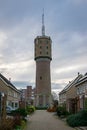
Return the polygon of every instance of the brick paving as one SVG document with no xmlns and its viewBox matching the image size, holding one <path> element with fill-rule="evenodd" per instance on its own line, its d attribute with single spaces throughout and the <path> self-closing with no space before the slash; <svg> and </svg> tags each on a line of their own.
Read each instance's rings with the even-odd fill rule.
<svg viewBox="0 0 87 130">
<path fill-rule="evenodd" d="M 59 117 L 56 116 L 52 113 L 50 113 L 45 110 L 38 110 L 31 116 L 30 116 L 26 127 L 25 130 L 75 130 L 75 129 L 68 126 L 65 121 L 63 121 L 57 118 Z"/>
</svg>

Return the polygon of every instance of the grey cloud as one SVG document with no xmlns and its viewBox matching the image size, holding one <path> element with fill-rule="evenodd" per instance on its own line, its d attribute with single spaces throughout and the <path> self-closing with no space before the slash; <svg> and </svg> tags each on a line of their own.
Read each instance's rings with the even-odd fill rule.
<svg viewBox="0 0 87 130">
<path fill-rule="evenodd" d="M 49 12 L 50 19 L 51 23 L 50 22 L 53 31 L 57 30 L 56 31 L 57 33 L 58 29 L 60 31 L 72 31 L 70 30 L 75 31 L 82 32 L 82 31 L 84 32 L 85 31 L 86 33 L 87 29 L 87 25 L 86 27 L 87 19 L 87 14 L 86 16 L 87 8 L 87 2 L 84 2 L 84 1 L 80 4 L 77 6 L 75 4 L 71 4 L 74 2 L 67 0 L 64 3 L 64 1 L 60 4 L 56 3 L 55 7 L 56 8 L 52 10 L 51 13 Z M 49 22 L 47 26 L 49 27 Z M 55 26 L 56 25 L 58 26 Z"/>
<path fill-rule="evenodd" d="M 66 79 L 68 80 L 66 81 L 68 81 L 76 76 L 78 72 L 85 73 L 86 69 L 87 71 L 87 65 L 86 67 L 87 61 L 87 48 L 86 50 L 87 44 L 87 33 L 81 34 L 82 33 L 71 32 L 69 33 L 65 33 L 63 34 L 59 33 L 59 37 L 58 38 L 57 35 L 55 35 L 53 43 L 53 59 L 51 67 L 52 65 L 52 78 L 56 80 L 57 80 L 57 83 L 60 79 L 62 81 Z M 56 40 L 56 36 L 57 38 Z M 62 72 L 61 70 L 62 68 Z"/>
<path fill-rule="evenodd" d="M 52 85 L 52 89 L 58 89 L 56 90 L 61 89 L 63 88 L 63 85 L 62 84 L 52 83 L 51 87 Z"/>
<path fill-rule="evenodd" d="M 34 38 L 33 34 L 34 35 L 32 27 L 33 26 L 32 24 L 30 29 L 29 27 L 29 31 L 27 27 L 28 25 L 28 21 L 25 21 L 21 24 L 23 25 L 17 26 L 16 25 L 16 29 L 14 28 L 12 28 L 9 32 L 8 30 L 6 42 L 5 40 L 4 43 L 5 44 L 7 45 L 4 47 L 4 44 L 0 49 L 7 63 L 7 61 L 14 62 L 15 62 L 16 59 L 16 61 L 19 60 L 17 61 L 21 60 L 28 59 L 28 60 L 32 58 L 33 58 L 34 52 L 34 47 L 33 49 L 34 45 L 34 41 L 33 36 Z M 34 29 L 36 28 L 35 26 Z M 30 51 L 31 50 L 33 51 Z M 10 58 L 7 58 L 8 57 Z"/>
<path fill-rule="evenodd" d="M 16 86 L 20 88 L 25 87 L 29 85 L 29 82 L 25 81 L 12 81 L 12 83 Z"/>
<path fill-rule="evenodd" d="M 32 13 L 34 17 L 34 13 L 33 13 L 35 9 L 35 3 L 34 5 L 32 0 L 32 2 L 28 0 L 14 0 L 16 1 L 8 0 L 9 1 L 4 0 L 2 1 L 0 1 L 0 25 L 1 29 L 6 29 L 4 30 L 12 28 L 19 24 L 20 25 L 23 20 L 27 17 L 32 17 Z"/>
<path fill-rule="evenodd" d="M 32 86 L 34 89 L 35 85 L 35 84 L 31 82 L 25 81 L 11 81 L 14 85 L 20 89 L 21 88 L 27 88 L 25 87 L 29 85 Z M 60 91 L 64 86 L 61 84 L 62 85 L 58 84 L 52 83 L 52 91 L 55 90 L 59 90 Z M 65 84 L 64 83 L 64 85 L 65 85 Z"/>
<path fill-rule="evenodd" d="M 17 88 L 21 89 L 22 88 L 26 88 L 28 86 L 32 86 L 34 88 L 35 87 L 34 83 L 26 81 L 12 81 L 12 82 Z"/>
<path fill-rule="evenodd" d="M 78 71 L 84 72 L 84 74 L 87 69 L 87 67 L 84 65 L 87 64 L 87 14 L 86 16 L 87 8 L 86 10 L 87 3 L 79 3 L 78 6 L 75 4 L 75 0 L 71 2 L 68 0 L 62 0 L 64 1 L 58 0 L 53 1 L 47 0 L 42 1 L 40 0 L 36 1 L 32 0 L 33 1 L 25 0 L 21 0 L 21 2 L 17 0 L 14 1 L 10 0 L 7 1 L 5 0 L 1 1 L 0 2 L 0 30 L 1 32 L 5 32 L 7 37 L 6 38 L 1 47 L 0 45 L 0 64 L 4 64 L 4 67 L 0 69 L 4 72 L 2 73 L 7 73 L 12 76 L 14 80 L 27 80 L 34 82 L 34 77 L 35 71 L 31 66 L 27 66 L 23 70 L 22 62 L 25 63 L 27 62 L 25 61 L 29 61 L 34 59 L 34 38 L 38 35 L 40 35 L 41 27 L 41 23 L 42 5 L 46 6 L 45 7 L 45 19 L 46 33 L 51 36 L 52 34 L 52 54 L 53 58 L 51 66 L 52 72 L 52 81 L 59 79 L 60 80 L 65 79 L 72 78 L 76 75 Z M 65 68 L 69 66 L 80 66 L 74 70 L 66 71 L 68 72 L 55 73 L 55 70 L 62 69 L 60 68 L 67 69 Z M 53 84 L 52 87 L 54 89 L 61 89 L 63 84 Z M 10 68 L 12 63 L 13 63 L 14 68 Z M 15 65 L 18 65 L 17 69 L 15 71 Z M 33 63 L 32 67 L 35 67 L 35 64 Z M 21 85 L 23 84 L 19 83 L 17 83 Z M 40 8 L 38 8 L 38 4 Z"/>
<path fill-rule="evenodd" d="M 0 73 L 2 74 L 7 71 L 7 68 L 4 68 L 0 67 Z"/>
<path fill-rule="evenodd" d="M 87 14 L 86 16 L 87 8 L 87 2 L 83 2 L 77 6 L 74 6 L 76 5 L 71 3 L 73 3 L 71 0 L 71 2 L 67 0 L 65 1 L 56 1 L 58 0 L 53 1 L 39 1 L 41 0 L 36 1 L 32 0 L 33 1 L 24 0 L 26 1 L 20 0 L 14 0 L 16 1 L 8 0 L 10 1 L 2 0 L 4 1 L 0 1 L 0 27 L 3 29 L 9 29 L 14 26 L 14 27 L 18 24 L 20 25 L 23 20 L 27 18 L 33 18 L 33 17 L 38 20 L 38 24 L 41 18 L 40 18 L 42 13 L 42 9 L 37 7 L 39 6 L 38 5 L 43 8 L 42 5 L 46 8 L 45 13 L 46 11 L 46 20 L 45 18 L 48 28 L 49 26 L 49 22 L 53 31 L 57 30 L 55 31 L 60 30 L 64 31 L 63 30 L 67 31 L 71 30 L 82 31 L 86 31 L 87 29 L 86 22 L 87 24 Z M 50 2 L 50 6 L 49 7 L 49 2 Z M 50 20 L 48 21 L 48 17 L 49 19 Z M 54 25 L 58 24 L 57 25 L 57 26 Z M 50 23 L 50 22 L 49 21 L 50 21 L 52 22 Z M 38 18 L 39 16 L 39 20 Z"/>
<path fill-rule="evenodd" d="M 81 46 L 75 47 L 77 48 L 73 47 L 70 47 L 70 44 L 69 46 L 64 48 L 64 45 L 61 46 L 63 48 L 61 49 L 60 46 L 54 45 L 56 46 L 54 47 L 59 48 L 60 48 L 60 51 L 59 49 L 57 50 L 56 48 L 55 53 L 56 52 L 55 54 L 53 53 L 54 54 L 52 66 L 53 65 L 55 69 L 55 67 L 59 67 L 59 68 L 64 66 L 65 67 L 71 65 L 71 66 L 76 64 L 77 65 L 81 64 L 84 63 L 82 64 L 86 63 L 87 59 L 87 54 L 86 56 L 87 53 L 86 46 L 84 43 L 82 47 Z"/>
</svg>

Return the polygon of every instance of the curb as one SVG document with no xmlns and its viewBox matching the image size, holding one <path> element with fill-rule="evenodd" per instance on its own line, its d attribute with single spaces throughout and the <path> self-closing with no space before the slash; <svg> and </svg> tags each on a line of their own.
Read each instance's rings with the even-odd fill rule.
<svg viewBox="0 0 87 130">
<path fill-rule="evenodd" d="M 75 127 L 76 130 L 87 130 L 87 127 Z"/>
</svg>

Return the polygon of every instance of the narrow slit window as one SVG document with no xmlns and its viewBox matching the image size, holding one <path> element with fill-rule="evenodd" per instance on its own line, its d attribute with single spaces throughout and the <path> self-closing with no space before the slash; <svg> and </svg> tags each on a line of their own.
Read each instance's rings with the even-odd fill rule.
<svg viewBox="0 0 87 130">
<path fill-rule="evenodd" d="M 40 76 L 40 80 L 42 80 L 42 76 Z"/>
</svg>

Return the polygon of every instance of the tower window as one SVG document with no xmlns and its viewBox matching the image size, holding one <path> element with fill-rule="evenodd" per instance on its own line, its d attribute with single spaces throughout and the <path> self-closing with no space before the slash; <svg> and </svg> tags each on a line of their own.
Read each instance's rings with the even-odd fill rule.
<svg viewBox="0 0 87 130">
<path fill-rule="evenodd" d="M 42 80 L 42 76 L 40 76 L 40 80 Z"/>
<path fill-rule="evenodd" d="M 40 53 L 41 54 L 42 54 L 41 50 Z"/>
<path fill-rule="evenodd" d="M 42 47 L 43 46 L 40 46 L 40 50 Z"/>
<path fill-rule="evenodd" d="M 47 48 L 48 50 L 48 45 Z"/>
</svg>

